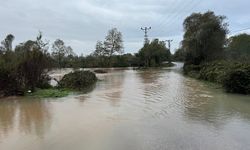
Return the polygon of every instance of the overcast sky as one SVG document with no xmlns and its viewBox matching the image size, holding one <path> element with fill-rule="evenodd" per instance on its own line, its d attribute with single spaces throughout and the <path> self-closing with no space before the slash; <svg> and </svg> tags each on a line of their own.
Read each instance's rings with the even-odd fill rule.
<svg viewBox="0 0 250 150">
<path fill-rule="evenodd" d="M 184 19 L 193 12 L 204 12 L 209 10 L 213 11 L 218 15 L 223 15 L 227 16 L 227 21 L 230 25 L 229 29 L 235 34 L 233 31 L 235 31 L 250 27 L 250 0 L 0 0 L 0 38 L 3 39 L 7 34 L 11 33 L 16 37 L 14 44 L 17 44 L 26 40 L 35 38 L 39 31 L 43 31 L 44 37 L 52 43 L 59 38 L 65 41 L 66 45 L 71 46 L 77 54 L 82 54 L 86 55 L 94 51 L 96 40 L 103 40 L 108 30 L 114 27 L 118 28 L 123 34 L 124 45 L 126 53 L 135 53 L 143 46 L 143 33 L 139 27 L 151 26 L 152 28 L 149 32 L 149 39 L 158 38 L 161 40 L 173 39 L 172 52 L 178 47 L 183 35 L 183 29 L 182 24 Z M 248 33 L 250 30 L 246 30 Z"/>
</svg>

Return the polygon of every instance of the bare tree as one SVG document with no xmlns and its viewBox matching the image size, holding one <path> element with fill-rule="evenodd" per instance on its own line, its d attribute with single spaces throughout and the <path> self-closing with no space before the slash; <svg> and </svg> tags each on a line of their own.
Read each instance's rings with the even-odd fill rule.
<svg viewBox="0 0 250 150">
<path fill-rule="evenodd" d="M 43 36 L 42 32 L 40 30 L 36 39 L 36 42 L 39 48 L 42 49 L 43 53 L 47 53 L 49 48 L 49 41 L 45 40 L 47 41 L 42 40 Z"/>
<path fill-rule="evenodd" d="M 123 53 L 123 46 L 122 33 L 120 32 L 115 28 L 112 29 L 108 31 L 108 35 L 106 36 L 104 44 L 105 50 L 110 57 L 114 54 L 116 53 L 121 54 Z"/>
<path fill-rule="evenodd" d="M 66 46 L 64 42 L 62 40 L 58 39 L 57 39 L 52 46 L 52 54 L 54 58 L 58 60 L 59 65 L 60 69 L 62 66 L 62 62 L 63 58 L 69 55 L 74 55 L 73 50 L 70 46 Z"/>
</svg>

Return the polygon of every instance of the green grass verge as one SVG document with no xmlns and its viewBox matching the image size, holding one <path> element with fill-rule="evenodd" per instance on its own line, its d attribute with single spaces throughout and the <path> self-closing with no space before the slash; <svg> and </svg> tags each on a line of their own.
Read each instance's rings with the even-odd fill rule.
<svg viewBox="0 0 250 150">
<path fill-rule="evenodd" d="M 67 96 L 72 92 L 70 90 L 60 89 L 53 88 L 49 89 L 37 89 L 34 93 L 30 93 L 25 96 L 29 96 L 41 98 L 59 98 Z"/>
</svg>

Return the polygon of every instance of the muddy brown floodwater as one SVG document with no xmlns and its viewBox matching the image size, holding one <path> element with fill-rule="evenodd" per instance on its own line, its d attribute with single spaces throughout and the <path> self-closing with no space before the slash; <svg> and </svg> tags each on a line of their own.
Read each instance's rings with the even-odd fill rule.
<svg viewBox="0 0 250 150">
<path fill-rule="evenodd" d="M 176 150 L 180 149 L 191 150 L 241 150 L 250 149 L 250 96 L 228 94 L 219 89 L 200 81 L 183 76 L 180 69 L 182 64 L 178 64 L 175 68 L 167 69 L 141 71 L 129 69 L 111 69 L 108 74 L 98 75 L 101 80 L 87 94 L 73 95 L 64 98 L 52 99 L 12 98 L 1 99 L 0 104 L 0 150 L 167 150 Z"/>
</svg>

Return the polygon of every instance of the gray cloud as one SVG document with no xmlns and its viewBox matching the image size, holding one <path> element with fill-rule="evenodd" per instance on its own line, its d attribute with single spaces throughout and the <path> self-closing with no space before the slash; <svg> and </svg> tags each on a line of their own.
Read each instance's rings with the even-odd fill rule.
<svg viewBox="0 0 250 150">
<path fill-rule="evenodd" d="M 1 20 L 0 29 L 0 38 L 3 39 L 9 32 L 16 36 L 15 45 L 29 39 L 34 39 L 40 29 L 44 34 L 44 37 L 52 42 L 58 38 L 63 39 L 67 45 L 71 45 L 76 53 L 81 54 L 88 54 L 93 51 L 97 40 L 103 40 L 109 28 L 116 27 L 123 33 L 124 39 L 125 52 L 135 53 L 142 46 L 143 40 L 143 32 L 139 30 L 141 26 L 152 26 L 152 29 L 149 33 L 150 38 L 159 38 L 163 40 L 171 38 L 174 39 L 173 48 L 177 48 L 182 38 L 183 33 L 182 24 L 184 19 L 193 12 L 204 12 L 208 10 L 215 11 L 216 14 L 227 16 L 231 31 L 240 29 L 250 27 L 250 12 L 249 8 L 250 2 L 249 0 L 189 0 L 128 0 L 124 1 L 120 0 L 111 0 L 107 1 L 99 0 L 76 0 L 72 1 L 66 0 L 10 0 L 2 1 L 0 7 L 0 16 Z"/>
</svg>

